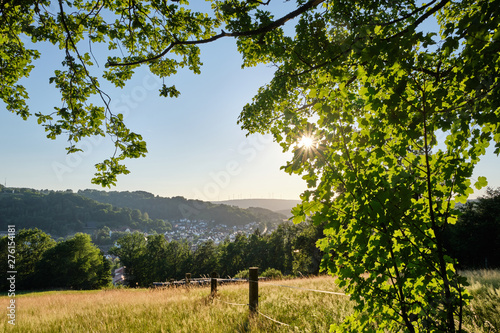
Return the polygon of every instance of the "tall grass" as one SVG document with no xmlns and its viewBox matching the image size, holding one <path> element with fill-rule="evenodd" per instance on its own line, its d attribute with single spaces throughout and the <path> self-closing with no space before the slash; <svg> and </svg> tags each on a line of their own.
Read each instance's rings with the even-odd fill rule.
<svg viewBox="0 0 500 333">
<path fill-rule="evenodd" d="M 35 293 L 16 297 L 17 310 L 15 328 L 8 324 L 6 320 L 0 321 L 0 331 L 25 332 L 208 332 L 323 332 L 328 331 L 330 323 L 340 321 L 352 311 L 352 305 L 346 296 L 319 294 L 293 289 L 276 287 L 263 282 L 259 284 L 259 312 L 292 326 L 278 324 L 259 315 L 249 319 L 247 305 L 230 305 L 224 302 L 247 304 L 248 300 L 248 284 L 219 286 L 219 296 L 212 300 L 209 288 L 147 289 L 122 289 L 93 292 Z M 318 277 L 320 278 L 286 281 L 287 285 L 336 291 L 332 277 Z M 9 298 L 1 297 L 1 308 L 5 309 Z"/>
<path fill-rule="evenodd" d="M 460 273 L 467 278 L 469 285 L 466 289 L 472 294 L 473 298 L 466 310 L 464 320 L 466 329 L 471 332 L 500 332 L 500 270 L 477 270 L 473 271 L 465 271 Z"/>
<path fill-rule="evenodd" d="M 318 332 L 327 332 L 331 324 L 340 322 L 353 311 L 353 304 L 347 296 L 326 294 L 276 286 L 281 285 L 331 291 L 339 291 L 331 277 L 323 276 L 318 278 L 264 282 L 259 282 L 259 312 L 286 325 L 274 322 L 259 314 L 249 318 L 248 304 L 248 284 L 219 286 L 217 298 L 210 297 L 210 288 L 146 289 L 117 289 L 82 292 L 75 291 L 36 293 L 16 296 L 16 326 L 9 325 L 6 319 L 0 321 L 0 332 L 182 332 Z M 500 332 L 500 271 L 474 271 L 461 273 L 470 281 L 469 291 L 475 297 L 465 312 L 465 329 L 470 332 Z M 9 297 L 0 297 L 0 308 L 5 309 L 9 301 Z"/>
</svg>

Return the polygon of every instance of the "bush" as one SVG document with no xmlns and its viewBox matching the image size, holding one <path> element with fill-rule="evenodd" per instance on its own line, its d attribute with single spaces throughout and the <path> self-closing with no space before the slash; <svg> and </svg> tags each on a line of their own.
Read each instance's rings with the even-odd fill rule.
<svg viewBox="0 0 500 333">
<path fill-rule="evenodd" d="M 282 279 L 283 277 L 283 275 L 281 271 L 273 268 L 268 268 L 268 269 L 264 271 L 261 275 L 263 277 L 274 279 Z"/>
<path fill-rule="evenodd" d="M 249 271 L 248 269 L 246 270 L 242 270 L 237 273 L 234 277 L 235 278 L 248 279 L 249 277 Z"/>
</svg>

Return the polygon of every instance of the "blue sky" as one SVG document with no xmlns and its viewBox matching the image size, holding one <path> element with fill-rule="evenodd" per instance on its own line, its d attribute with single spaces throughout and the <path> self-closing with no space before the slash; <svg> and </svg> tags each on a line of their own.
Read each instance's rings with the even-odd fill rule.
<svg viewBox="0 0 500 333">
<path fill-rule="evenodd" d="M 201 76 L 182 69 L 177 75 L 166 80 L 166 85 L 175 84 L 182 95 L 175 99 L 159 97 L 158 91 L 162 83 L 145 69 L 137 70 L 133 79 L 122 89 L 106 86 L 105 90 L 113 99 L 111 105 L 114 112 L 124 113 L 126 122 L 134 131 L 142 134 L 148 145 L 148 157 L 125 162 L 132 174 L 119 177 L 117 186 L 111 190 L 145 190 L 161 196 L 181 196 L 206 200 L 223 200 L 237 198 L 273 198 L 296 199 L 305 188 L 303 181 L 297 176 L 290 176 L 279 169 L 290 156 L 282 153 L 281 148 L 268 136 L 254 135 L 247 137 L 236 123 L 239 113 L 244 105 L 251 100 L 259 88 L 272 78 L 273 69 L 267 66 L 245 69 L 241 69 L 241 57 L 237 52 L 234 40 L 227 39 L 201 47 L 203 65 Z M 26 121 L 6 111 L 2 104 L 0 115 L 0 129 L 4 142 L 0 149 L 2 160 L 0 167 L 0 182 L 13 187 L 28 187 L 40 189 L 68 189 L 101 188 L 90 184 L 94 171 L 94 165 L 113 153 L 113 148 L 108 138 L 86 139 L 81 144 L 86 152 L 66 155 L 64 148 L 67 143 L 63 137 L 56 140 L 46 139 L 43 128 L 36 124 L 36 118 L 31 118 Z M 36 63 L 36 67 L 28 79 L 23 81 L 29 91 L 31 99 L 29 103 L 32 113 L 41 111 L 49 114 L 53 107 L 61 104 L 57 91 L 48 82 L 51 72 L 60 62 L 61 54 L 48 50 Z M 104 63 L 104 57 L 99 62 Z"/>
<path fill-rule="evenodd" d="M 104 90 L 113 98 L 112 109 L 125 114 L 125 121 L 132 130 L 142 134 L 148 145 L 148 157 L 125 162 L 132 174 L 118 177 L 118 185 L 110 190 L 126 191 L 143 190 L 162 196 L 180 196 L 205 200 L 222 200 L 244 198 L 270 198 L 297 199 L 306 186 L 299 176 L 290 176 L 280 169 L 292 155 L 282 153 L 281 148 L 268 136 L 254 135 L 247 137 L 236 123 L 239 113 L 244 105 L 250 101 L 260 87 L 272 79 L 273 69 L 263 65 L 253 68 L 241 69 L 241 58 L 232 39 L 224 39 L 214 43 L 201 46 L 201 56 L 204 64 L 201 76 L 182 69 L 177 75 L 166 80 L 167 85 L 175 84 L 182 95 L 176 99 L 158 97 L 158 91 L 161 83 L 145 69 L 138 70 L 123 90 L 106 85 Z M 101 188 L 90 183 L 94 170 L 94 165 L 113 154 L 113 148 L 108 138 L 88 139 L 81 143 L 86 152 L 66 155 L 64 148 L 68 145 L 63 137 L 53 141 L 45 138 L 44 129 L 36 124 L 35 117 L 26 121 L 6 111 L 3 103 L 0 107 L 0 132 L 4 143 L 0 147 L 0 182 L 11 187 L 24 187 L 60 190 L 70 189 Z M 56 89 L 47 82 L 63 56 L 63 52 L 47 51 L 37 63 L 29 78 L 23 81 L 30 93 L 30 105 L 32 113 L 39 112 L 50 113 L 53 107 L 62 105 Z M 487 176 L 490 186 L 499 188 L 498 159 L 490 150 L 476 170 L 472 181 L 479 176 Z M 102 67 L 105 61 L 104 53 L 98 61 Z"/>
</svg>

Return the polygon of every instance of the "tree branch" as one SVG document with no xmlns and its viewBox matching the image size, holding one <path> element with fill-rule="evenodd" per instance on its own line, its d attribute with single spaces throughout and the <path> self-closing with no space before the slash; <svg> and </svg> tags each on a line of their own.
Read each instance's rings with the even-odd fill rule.
<svg viewBox="0 0 500 333">
<path fill-rule="evenodd" d="M 162 52 L 152 57 L 124 63 L 118 63 L 108 62 L 107 65 L 113 67 L 137 65 L 157 60 L 161 58 L 169 52 L 174 47 L 178 45 L 194 45 L 210 43 L 224 37 L 248 37 L 267 33 L 283 25 L 288 21 L 319 5 L 326 0 L 310 0 L 305 4 L 279 19 L 267 25 L 254 30 L 239 32 L 234 32 L 228 33 L 222 30 L 222 32 L 216 35 L 206 39 L 190 41 L 181 41 L 177 40 L 173 42 Z"/>
<path fill-rule="evenodd" d="M 434 0 L 429 3 L 417 8 L 413 11 L 404 16 L 403 16 L 391 21 L 383 23 L 377 23 L 377 22 L 369 24 L 367 25 L 376 26 L 388 26 L 405 20 L 411 17 L 422 10 L 427 8 L 433 5 L 437 0 Z"/>
<path fill-rule="evenodd" d="M 435 6 L 421 16 L 412 24 L 396 34 L 384 39 L 384 41 L 386 41 L 394 38 L 398 38 L 402 36 L 406 33 L 407 33 L 410 27 L 416 27 L 419 25 L 429 17 L 445 6 L 451 0 L 442 0 Z"/>
<path fill-rule="evenodd" d="M 427 126 L 426 94 L 423 91 L 423 103 L 424 107 L 423 112 L 423 117 L 424 143 L 425 147 L 424 151 L 425 155 L 425 159 L 427 190 L 429 209 L 431 224 L 436 240 L 439 264 L 439 272 L 443 281 L 443 285 L 445 297 L 444 304 L 447 317 L 447 328 L 454 332 L 455 328 L 453 305 L 451 302 L 451 298 L 450 285 L 447 274 L 446 263 L 444 259 L 444 253 L 442 237 L 438 229 L 438 225 L 436 221 L 437 218 L 433 206 L 434 204 L 432 190 L 433 188 L 431 178 L 431 170 L 429 154 L 430 150 L 428 139 L 429 132 Z"/>
</svg>

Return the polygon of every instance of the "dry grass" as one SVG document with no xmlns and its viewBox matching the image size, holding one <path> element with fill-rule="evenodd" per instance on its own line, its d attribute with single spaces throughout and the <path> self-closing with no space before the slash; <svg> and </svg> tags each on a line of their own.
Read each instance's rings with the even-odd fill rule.
<svg viewBox="0 0 500 333">
<path fill-rule="evenodd" d="M 230 305 L 225 302 L 244 304 L 248 303 L 248 284 L 219 286 L 219 294 L 215 299 L 209 298 L 210 288 L 146 289 L 116 289 L 100 291 L 76 291 L 37 293 L 16 296 L 16 327 L 9 325 L 6 320 L 0 321 L 0 332 L 176 332 L 263 332 L 327 332 L 331 324 L 340 322 L 353 311 L 353 303 L 345 296 L 327 294 L 276 286 L 281 285 L 331 291 L 339 291 L 332 277 L 324 276 L 309 279 L 263 282 L 259 283 L 259 312 L 288 325 L 281 325 L 259 315 L 249 318 L 247 305 Z M 475 298 L 466 310 L 465 329 L 470 332 L 500 332 L 500 271 L 485 271 L 481 272 L 464 272 L 471 284 L 468 289 Z M 6 309 L 9 297 L 0 297 L 0 308 Z"/>
<path fill-rule="evenodd" d="M 462 275 L 466 277 L 470 285 L 467 288 L 473 297 L 468 308 L 465 310 L 466 315 L 464 319 L 465 326 L 470 332 L 487 333 L 500 332 L 500 270 L 477 270 L 461 272 Z"/>
<path fill-rule="evenodd" d="M 57 292 L 22 295 L 16 297 L 17 310 L 15 328 L 3 321 L 0 324 L 0 331 L 27 332 L 209 332 L 266 332 L 273 331 L 292 332 L 296 331 L 305 332 L 327 331 L 331 322 L 341 320 L 353 309 L 346 296 L 329 295 L 273 286 L 268 283 L 259 283 L 259 311 L 292 326 L 286 326 L 275 323 L 261 316 L 249 319 L 247 306 L 228 305 L 222 301 L 248 304 L 248 284 L 219 286 L 219 296 L 213 301 L 209 296 L 209 288 L 146 290 L 122 289 L 86 292 Z M 286 281 L 287 285 L 330 290 L 336 290 L 331 277 L 318 277 L 320 278 Z M 4 309 L 9 298 L 1 297 L 1 305 Z"/>
</svg>

